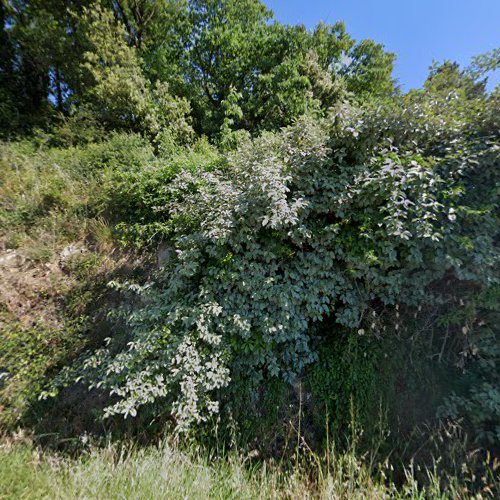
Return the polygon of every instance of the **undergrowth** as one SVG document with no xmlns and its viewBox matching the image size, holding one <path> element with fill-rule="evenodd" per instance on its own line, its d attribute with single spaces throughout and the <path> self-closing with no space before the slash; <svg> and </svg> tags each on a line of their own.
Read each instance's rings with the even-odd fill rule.
<svg viewBox="0 0 500 500">
<path fill-rule="evenodd" d="M 0 498 L 222 498 L 262 499 L 267 498 L 315 498 L 322 499 L 409 498 L 413 499 L 434 498 L 493 498 L 500 492 L 498 482 L 498 464 L 492 463 L 488 457 L 483 458 L 482 477 L 476 479 L 468 463 L 462 463 L 458 475 L 452 476 L 443 471 L 438 459 L 430 467 L 422 468 L 411 463 L 404 467 L 402 476 L 398 481 L 394 477 L 393 468 L 389 461 L 371 462 L 357 453 L 355 442 L 345 452 L 337 452 L 333 445 L 321 455 L 310 452 L 305 448 L 297 449 L 296 461 L 260 460 L 254 452 L 222 451 L 216 452 L 195 446 L 181 446 L 166 442 L 145 448 L 129 445 L 109 445 L 99 449 L 89 445 L 84 454 L 76 458 L 44 452 L 18 437 L 17 442 L 5 442 L 0 448 Z"/>
</svg>

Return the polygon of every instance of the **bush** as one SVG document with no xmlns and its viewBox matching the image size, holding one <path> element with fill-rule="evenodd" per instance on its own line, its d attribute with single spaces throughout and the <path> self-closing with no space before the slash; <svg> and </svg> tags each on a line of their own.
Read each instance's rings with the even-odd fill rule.
<svg viewBox="0 0 500 500">
<path fill-rule="evenodd" d="M 118 399 L 108 408 L 108 414 L 135 415 L 142 406 L 161 404 L 168 409 L 180 431 L 218 411 L 221 389 L 244 378 L 255 384 L 274 376 L 290 382 L 317 358 L 313 325 L 328 318 L 357 335 L 382 335 L 387 327 L 384 311 L 394 312 L 396 333 L 406 328 L 398 308 L 457 302 L 457 296 L 441 293 L 435 284 L 453 278 L 487 288 L 495 279 L 495 203 L 491 180 L 498 160 L 497 131 L 477 127 L 478 121 L 486 124 L 494 100 L 486 99 L 444 107 L 444 101 L 401 102 L 390 111 L 344 105 L 325 119 L 305 117 L 278 134 L 268 133 L 253 141 L 246 139 L 221 167 L 209 172 L 183 170 L 165 190 L 166 197 L 156 210 L 168 220 L 171 257 L 154 282 L 141 286 L 127 283 L 118 287 L 139 294 L 141 306 L 124 311 L 130 327 L 128 349 L 103 348 L 85 361 L 79 373 L 111 391 Z M 426 113 L 434 136 L 429 138 L 427 130 L 400 120 L 407 106 L 426 124 Z M 441 133 L 445 145 L 432 142 Z"/>
<path fill-rule="evenodd" d="M 181 171 L 190 172 L 194 175 L 214 169 L 221 161 L 217 150 L 201 139 L 190 148 L 175 146 L 171 146 L 167 156 L 160 156 L 142 164 L 138 163 L 136 167 L 108 170 L 103 186 L 104 194 L 101 200 L 102 206 L 101 210 L 115 225 L 122 242 L 126 244 L 131 244 L 139 248 L 148 246 L 153 247 L 159 242 L 168 238 L 172 229 L 170 222 L 169 207 L 173 198 L 169 185 Z"/>
</svg>

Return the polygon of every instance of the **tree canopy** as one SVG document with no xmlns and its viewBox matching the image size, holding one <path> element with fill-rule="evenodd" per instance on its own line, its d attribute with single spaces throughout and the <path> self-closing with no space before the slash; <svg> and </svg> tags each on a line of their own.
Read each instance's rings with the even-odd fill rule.
<svg viewBox="0 0 500 500">
<path fill-rule="evenodd" d="M 52 0 L 48 2 L 28 1 L 2 1 L 0 9 L 2 72 L 0 91 L 4 97 L 5 129 L 27 129 L 59 113 L 70 115 L 93 95 L 95 106 L 108 113 L 104 123 L 107 129 L 119 128 L 125 120 L 142 120 L 153 98 L 145 88 L 159 85 L 189 102 L 194 129 L 211 137 L 217 136 L 224 121 L 226 102 L 232 99 L 243 113 L 232 125 L 255 133 L 263 129 L 275 129 L 290 124 L 293 119 L 319 105 L 313 90 L 320 75 L 345 82 L 346 90 L 358 96 L 388 96 L 398 91 L 391 75 L 394 55 L 386 52 L 381 45 L 369 40 L 357 42 L 347 33 L 343 24 L 327 25 L 323 23 L 310 32 L 302 26 L 286 26 L 274 21 L 272 13 L 258 0 L 194 0 L 74 2 L 70 0 Z M 98 99 L 108 91 L 115 110 Z M 315 59 L 317 72 L 308 71 L 308 60 Z M 119 89 L 104 89 L 114 81 Z M 98 122 L 103 117 L 93 116 Z"/>
</svg>

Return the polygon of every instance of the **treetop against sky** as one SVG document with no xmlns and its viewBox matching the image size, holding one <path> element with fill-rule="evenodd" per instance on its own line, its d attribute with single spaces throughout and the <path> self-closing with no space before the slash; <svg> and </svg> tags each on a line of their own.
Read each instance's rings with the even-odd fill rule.
<svg viewBox="0 0 500 500">
<path fill-rule="evenodd" d="M 496 0 L 426 0 L 412 1 L 390 0 L 296 0 L 264 0 L 265 4 L 272 9 L 276 17 L 280 22 L 293 24 L 302 23 L 311 28 L 321 21 L 329 23 L 344 21 L 348 32 L 357 39 L 370 38 L 385 45 L 387 50 L 396 53 L 397 57 L 394 74 L 403 90 L 421 87 L 428 73 L 428 68 L 434 59 L 440 62 L 447 59 L 459 62 L 462 66 L 466 66 L 472 56 L 488 51 L 500 45 L 500 2 Z M 500 74 L 490 76 L 488 88 L 492 88 L 500 82 Z"/>
</svg>

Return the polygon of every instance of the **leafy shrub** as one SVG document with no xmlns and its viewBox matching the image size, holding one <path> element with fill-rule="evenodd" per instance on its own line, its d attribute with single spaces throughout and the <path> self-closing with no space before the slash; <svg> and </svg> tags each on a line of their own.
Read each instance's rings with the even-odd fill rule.
<svg viewBox="0 0 500 500">
<path fill-rule="evenodd" d="M 169 185 L 181 171 L 191 172 L 195 175 L 200 172 L 214 169 L 220 162 L 220 157 L 216 149 L 208 144 L 207 140 L 200 139 L 190 148 L 175 146 L 170 148 L 168 156 L 160 156 L 143 163 L 138 163 L 134 167 L 129 163 L 129 168 L 108 170 L 104 180 L 103 189 L 104 193 L 101 200 L 102 210 L 107 216 L 114 223 L 123 242 L 127 244 L 133 244 L 139 247 L 150 246 L 168 237 L 171 231 L 170 216 L 168 212 L 168 208 L 173 198 Z"/>
<path fill-rule="evenodd" d="M 385 332 L 383 310 L 392 309 L 399 318 L 398 305 L 416 306 L 452 300 L 434 291 L 434 284 L 451 276 L 487 287 L 496 277 L 494 192 L 491 182 L 498 159 L 497 132 L 471 125 L 486 119 L 495 100 L 459 104 L 466 112 L 432 98 L 409 107 L 425 123 L 427 113 L 433 137 L 429 139 L 428 128 L 410 124 L 404 120 L 406 101 L 388 111 L 344 105 L 324 119 L 305 117 L 282 132 L 244 141 L 221 168 L 209 172 L 182 171 L 166 189 L 165 205 L 159 207 L 169 221 L 172 257 L 153 282 L 145 285 L 123 284 L 118 287 L 138 294 L 144 306 L 123 311 L 131 330 L 126 350 L 104 347 L 84 362 L 79 373 L 111 391 L 118 398 L 108 409 L 108 414 L 135 415 L 140 407 L 161 402 L 169 409 L 180 431 L 218 411 L 220 389 L 243 378 L 257 383 L 264 378 L 278 376 L 290 382 L 306 367 L 318 359 L 312 326 L 328 317 L 356 334 Z M 404 327 L 400 317 L 394 327 L 396 332 Z M 477 196 L 479 184 L 484 192 Z"/>
</svg>

